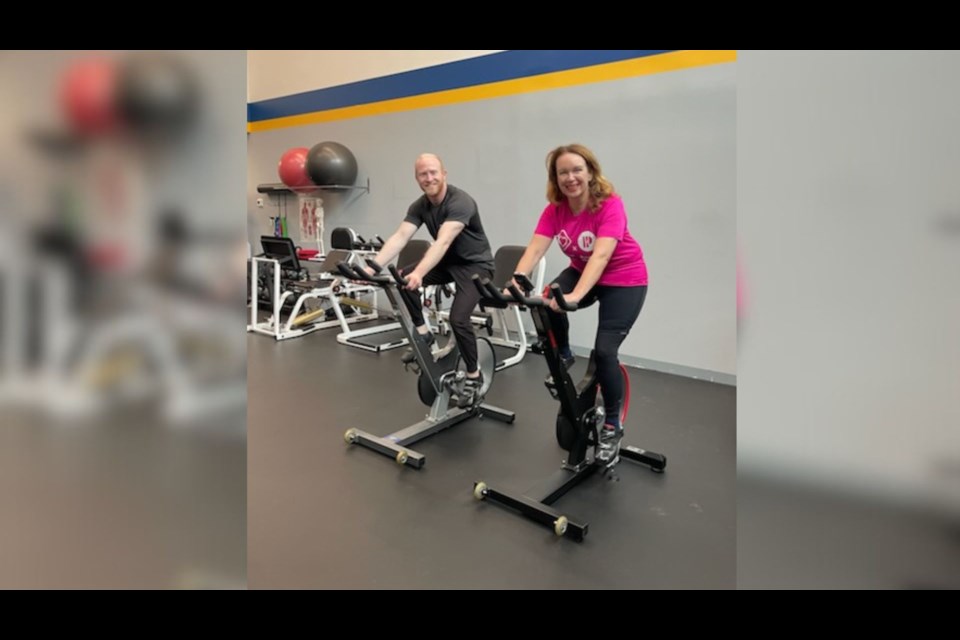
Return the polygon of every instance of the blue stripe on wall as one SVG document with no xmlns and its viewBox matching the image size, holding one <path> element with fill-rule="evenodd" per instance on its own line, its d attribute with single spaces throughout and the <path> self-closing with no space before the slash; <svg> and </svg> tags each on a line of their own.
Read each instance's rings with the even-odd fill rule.
<svg viewBox="0 0 960 640">
<path fill-rule="evenodd" d="M 479 57 L 303 93 L 248 104 L 248 121 L 253 122 L 431 93 L 508 80 L 666 53 L 673 50 L 512 50 Z"/>
</svg>

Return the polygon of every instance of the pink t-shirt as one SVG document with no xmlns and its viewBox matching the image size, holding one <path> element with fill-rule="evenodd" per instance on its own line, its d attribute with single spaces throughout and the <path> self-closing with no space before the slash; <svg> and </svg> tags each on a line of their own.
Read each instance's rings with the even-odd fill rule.
<svg viewBox="0 0 960 640">
<path fill-rule="evenodd" d="M 614 194 L 607 198 L 596 212 L 584 211 L 575 216 L 566 201 L 559 204 L 548 203 L 541 216 L 534 233 L 556 239 L 561 249 L 571 260 L 571 266 L 582 273 L 593 252 L 596 239 L 605 237 L 616 238 L 618 242 L 613 254 L 597 284 L 611 286 L 636 286 L 648 284 L 648 275 L 641 247 L 629 233 L 626 215 L 621 197 Z"/>
</svg>

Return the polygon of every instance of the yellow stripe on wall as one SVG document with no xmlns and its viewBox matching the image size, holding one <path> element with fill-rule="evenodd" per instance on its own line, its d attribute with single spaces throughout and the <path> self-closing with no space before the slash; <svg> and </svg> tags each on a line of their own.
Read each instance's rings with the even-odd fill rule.
<svg viewBox="0 0 960 640">
<path fill-rule="evenodd" d="M 493 83 L 390 100 L 248 123 L 248 133 L 355 118 L 367 117 L 521 94 L 660 73 L 695 67 L 736 62 L 736 50 L 686 50 L 650 56 Z"/>
</svg>

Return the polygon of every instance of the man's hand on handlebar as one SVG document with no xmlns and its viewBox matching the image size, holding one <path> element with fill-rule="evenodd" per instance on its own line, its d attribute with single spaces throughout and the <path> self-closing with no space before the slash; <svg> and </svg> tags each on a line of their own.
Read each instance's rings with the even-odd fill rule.
<svg viewBox="0 0 960 640">
<path fill-rule="evenodd" d="M 423 276 L 419 274 L 415 269 L 410 273 L 405 275 L 406 281 L 406 289 L 414 291 L 418 290 L 422 286 Z"/>
</svg>

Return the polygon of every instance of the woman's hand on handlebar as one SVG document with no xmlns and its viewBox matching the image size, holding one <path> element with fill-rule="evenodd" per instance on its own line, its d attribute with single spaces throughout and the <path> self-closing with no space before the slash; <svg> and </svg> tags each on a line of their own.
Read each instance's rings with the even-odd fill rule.
<svg viewBox="0 0 960 640">
<path fill-rule="evenodd" d="M 555 298 L 550 297 L 548 305 L 551 310 L 558 313 L 566 313 L 568 312 L 560 308 Z M 572 292 L 563 295 L 563 297 L 568 304 L 578 304 L 580 300 L 580 296 L 575 296 Z"/>
</svg>

